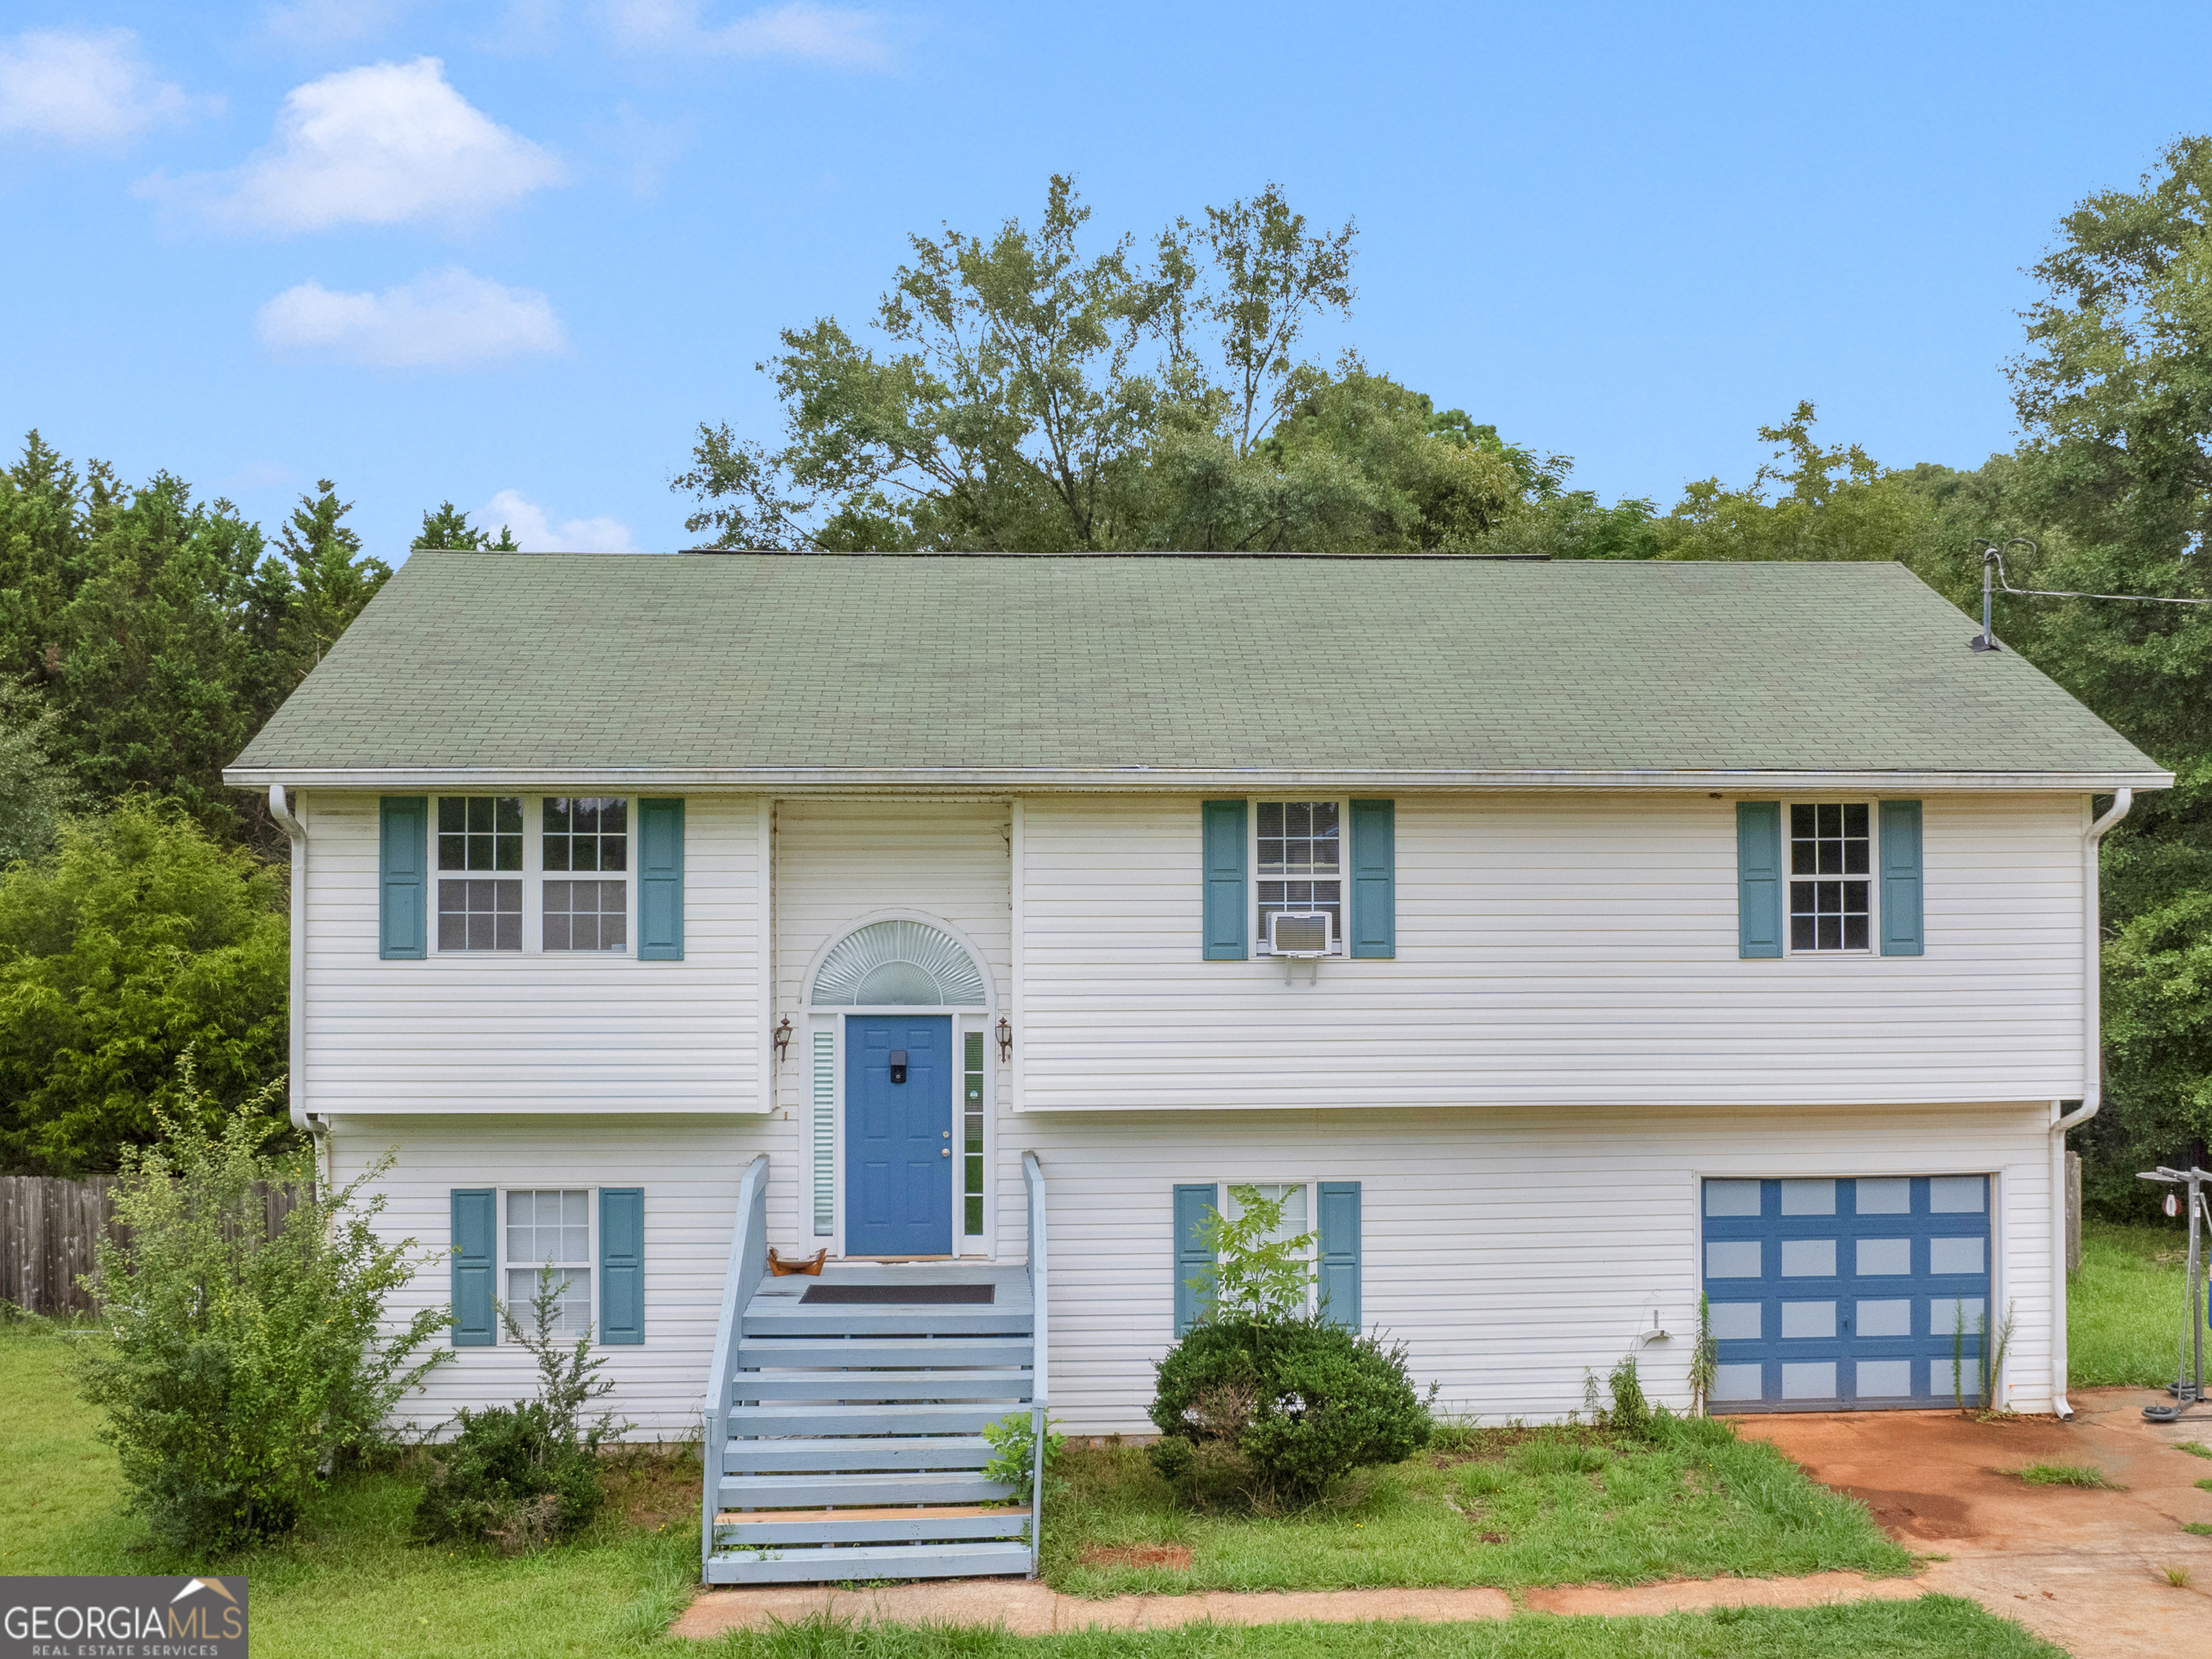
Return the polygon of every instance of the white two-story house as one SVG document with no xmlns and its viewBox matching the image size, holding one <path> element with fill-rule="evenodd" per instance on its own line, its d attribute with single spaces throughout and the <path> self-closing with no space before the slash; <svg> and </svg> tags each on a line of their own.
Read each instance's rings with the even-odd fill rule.
<svg viewBox="0 0 2212 1659">
<path fill-rule="evenodd" d="M 1445 1408 L 1487 1419 L 1560 1417 L 1628 1352 L 1655 1398 L 1684 1405 L 1702 1294 L 1718 1346 L 1717 1411 L 1949 1404 L 1955 1329 L 2011 1322 L 1998 1402 L 2064 1409 L 2060 1122 L 2097 1103 L 2097 837 L 2131 795 L 2171 777 L 2012 652 L 1970 649 L 1971 623 L 1894 565 L 1554 563 L 1437 557 L 415 554 L 227 774 L 269 796 L 295 841 L 293 1110 L 341 1182 L 390 1152 L 384 1224 L 441 1252 L 405 1299 L 453 1304 L 456 1355 L 410 1409 L 426 1425 L 530 1385 L 493 1312 L 550 1264 L 568 1274 L 567 1319 L 594 1333 L 639 1432 L 673 1437 L 744 1401 L 755 1330 L 799 1340 L 880 1291 L 900 1308 L 884 1340 L 1048 1332 L 1040 1354 L 976 1348 L 980 1366 L 1049 1366 L 1051 1410 L 1077 1432 L 1145 1431 L 1154 1364 L 1196 1306 L 1194 1222 L 1241 1182 L 1271 1188 L 1316 1243 L 1328 1315 L 1400 1339 Z M 975 1426 L 884 1383 L 915 1436 Z M 820 1279 L 759 1278 L 767 1247 L 830 1261 Z"/>
</svg>

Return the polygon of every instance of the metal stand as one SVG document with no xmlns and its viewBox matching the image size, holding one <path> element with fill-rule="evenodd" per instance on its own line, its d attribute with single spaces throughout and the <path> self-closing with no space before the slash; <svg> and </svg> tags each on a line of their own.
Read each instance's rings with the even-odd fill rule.
<svg viewBox="0 0 2212 1659">
<path fill-rule="evenodd" d="M 2206 1327 L 2205 1283 L 2200 1222 L 2206 1211 L 2205 1188 L 2212 1183 L 2212 1172 L 2193 1167 L 2185 1171 L 2164 1167 L 2138 1175 L 2141 1179 L 2186 1188 L 2189 1220 L 2187 1271 L 2189 1287 L 2189 1315 L 2193 1346 L 2193 1376 L 2185 1370 L 2168 1390 L 2176 1399 L 2172 1405 L 2143 1407 L 2142 1417 L 2153 1422 L 2173 1422 L 2205 1401 L 2204 1338 Z"/>
</svg>

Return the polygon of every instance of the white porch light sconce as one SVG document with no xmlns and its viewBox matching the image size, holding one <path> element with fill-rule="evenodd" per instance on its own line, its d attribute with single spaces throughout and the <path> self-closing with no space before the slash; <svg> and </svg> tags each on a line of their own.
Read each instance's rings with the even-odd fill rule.
<svg viewBox="0 0 2212 1659">
<path fill-rule="evenodd" d="M 998 1022 L 995 1033 L 1000 1052 L 1000 1057 L 1002 1063 L 1009 1060 L 1013 1039 L 1012 1029 L 1007 1018 L 1003 1013 Z"/>
<path fill-rule="evenodd" d="M 788 1016 L 785 1016 L 772 1035 L 778 1061 L 782 1061 L 787 1056 L 788 1045 L 793 1035 L 792 1023 Z"/>
</svg>

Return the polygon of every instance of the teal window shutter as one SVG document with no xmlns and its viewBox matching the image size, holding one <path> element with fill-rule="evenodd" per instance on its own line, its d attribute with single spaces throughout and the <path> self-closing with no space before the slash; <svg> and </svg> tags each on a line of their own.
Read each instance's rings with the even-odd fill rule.
<svg viewBox="0 0 2212 1659">
<path fill-rule="evenodd" d="M 1210 1283 L 1215 1260 L 1200 1229 L 1217 1207 L 1218 1195 L 1215 1184 L 1176 1185 L 1173 1193 L 1175 1237 L 1175 1334 L 1179 1340 L 1197 1322 L 1206 1295 L 1203 1287 Z"/>
<path fill-rule="evenodd" d="M 1359 1182 L 1325 1182 L 1318 1184 L 1318 1263 L 1322 1317 L 1356 1332 L 1362 1328 L 1360 1291 L 1361 1200 Z"/>
<path fill-rule="evenodd" d="M 641 799 L 639 803 L 640 836 L 638 957 L 641 960 L 676 961 L 684 959 L 684 801 L 681 799 Z"/>
<path fill-rule="evenodd" d="M 1923 952 L 1922 801 L 1916 799 L 1883 799 L 1879 804 L 1881 951 L 1884 956 L 1921 956 Z"/>
<path fill-rule="evenodd" d="M 643 1227 L 644 1193 L 642 1188 L 601 1188 L 600 1192 L 599 1266 L 601 1315 L 597 1333 L 600 1343 L 612 1345 L 641 1345 L 644 1340 L 643 1287 Z"/>
<path fill-rule="evenodd" d="M 1204 877 L 1204 960 L 1243 960 L 1248 957 L 1247 802 L 1237 800 L 1206 800 L 1201 804 Z"/>
<path fill-rule="evenodd" d="M 380 817 L 380 957 L 385 959 L 422 959 L 426 956 L 427 927 L 428 802 L 425 797 L 381 797 Z"/>
<path fill-rule="evenodd" d="M 1780 803 L 1771 801 L 1743 801 L 1737 803 L 1740 956 L 1747 958 L 1780 957 L 1783 954 L 1783 882 Z"/>
<path fill-rule="evenodd" d="M 495 1340 L 495 1287 L 496 1218 L 496 1194 L 493 1188 L 451 1190 L 452 1298 L 454 1318 L 451 1340 L 453 1347 L 493 1346 Z"/>
<path fill-rule="evenodd" d="M 1355 958 L 1389 958 L 1395 957 L 1395 801 L 1353 799 L 1350 802 L 1352 900 L 1349 955 Z"/>
</svg>

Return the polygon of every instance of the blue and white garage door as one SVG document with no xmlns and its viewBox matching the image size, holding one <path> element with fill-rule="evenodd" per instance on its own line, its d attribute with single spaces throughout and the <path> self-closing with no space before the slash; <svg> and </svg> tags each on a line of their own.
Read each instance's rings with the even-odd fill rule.
<svg viewBox="0 0 2212 1659">
<path fill-rule="evenodd" d="M 1718 1362 L 1711 1404 L 1717 1412 L 1926 1407 L 1979 1399 L 1980 1338 L 1990 1310 L 1990 1180 L 1984 1175 L 1820 1179 L 1706 1179 L 1703 1190 L 1704 1287 Z"/>
</svg>

